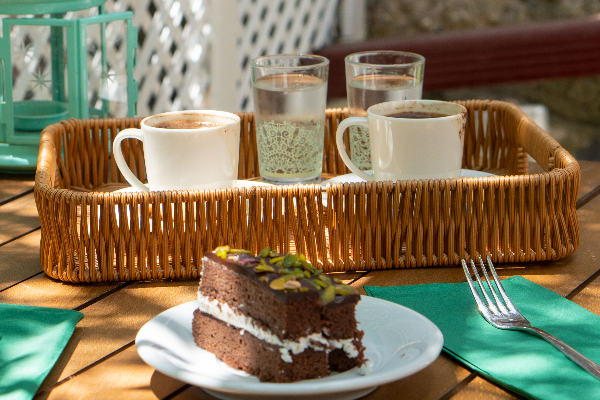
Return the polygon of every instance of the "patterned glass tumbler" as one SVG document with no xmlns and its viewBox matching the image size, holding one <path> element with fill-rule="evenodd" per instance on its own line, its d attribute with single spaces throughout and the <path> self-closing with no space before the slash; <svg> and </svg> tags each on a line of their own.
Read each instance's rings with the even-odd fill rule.
<svg viewBox="0 0 600 400">
<path fill-rule="evenodd" d="M 252 74 L 254 113 L 260 174 L 263 182 L 275 184 L 301 184 L 320 183 L 322 170 L 326 104 L 329 60 L 321 56 L 296 54 L 284 55 L 263 56 L 252 60 Z"/>
<path fill-rule="evenodd" d="M 423 81 L 425 58 L 418 54 L 396 51 L 372 51 L 352 54 L 345 57 L 346 79 L 349 117 L 367 117 L 367 108 L 380 103 L 398 100 L 419 100 L 422 96 Z M 355 125 L 350 128 L 350 157 L 360 170 L 372 170 L 370 139 L 367 127 Z"/>
</svg>

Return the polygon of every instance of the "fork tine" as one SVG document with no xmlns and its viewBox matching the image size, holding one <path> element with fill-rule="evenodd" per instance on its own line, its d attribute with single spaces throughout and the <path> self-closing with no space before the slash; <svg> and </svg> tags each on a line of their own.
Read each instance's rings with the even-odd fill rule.
<svg viewBox="0 0 600 400">
<path fill-rule="evenodd" d="M 499 314 L 500 313 L 498 309 L 494 303 L 490 298 L 477 270 L 477 267 L 474 261 L 471 259 L 470 263 L 479 286 L 487 303 L 487 307 L 495 314 Z M 483 271 L 485 274 L 485 269 Z"/>
<path fill-rule="evenodd" d="M 475 264 L 471 258 L 470 264 L 479 286 L 486 300 L 487 304 L 484 304 L 480 294 L 475 285 L 465 260 L 461 260 L 462 265 L 468 282 L 472 293 L 478 306 L 479 311 L 483 313 L 485 317 L 489 320 L 491 317 L 490 310 L 494 313 L 498 313 L 498 311 L 494 304 L 491 301 L 486 291 L 483 286 Z"/>
<path fill-rule="evenodd" d="M 497 292 L 498 292 L 494 287 L 492 281 L 489 276 L 483 260 L 480 255 L 479 260 L 485 279 L 487 282 L 496 304 L 501 313 L 507 315 L 509 314 L 509 312 L 502 301 L 500 299 Z M 488 263 L 492 272 L 492 276 L 493 276 L 497 287 L 500 288 L 499 280 L 491 262 L 491 261 L 488 255 Z M 502 294 L 503 288 L 501 292 L 503 299 L 508 298 L 503 296 L 507 293 Z"/>
<path fill-rule="evenodd" d="M 461 260 L 461 263 L 463 267 L 467 281 L 470 287 L 471 291 L 478 306 L 479 310 L 485 310 L 487 313 L 487 309 L 483 303 L 481 298 L 476 288 L 472 279 L 471 274 L 465 261 L 466 260 Z"/>
<path fill-rule="evenodd" d="M 493 277 L 503 299 L 510 311 L 514 313 L 520 313 L 516 307 L 511 301 L 502 285 L 494 267 L 491 259 L 489 255 L 487 257 L 487 262 Z"/>
</svg>

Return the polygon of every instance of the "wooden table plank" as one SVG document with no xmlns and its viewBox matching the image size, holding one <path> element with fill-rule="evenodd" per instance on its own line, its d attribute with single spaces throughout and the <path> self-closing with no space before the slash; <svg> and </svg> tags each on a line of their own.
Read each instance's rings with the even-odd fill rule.
<svg viewBox="0 0 600 400">
<path fill-rule="evenodd" d="M 431 365 L 419 372 L 407 378 L 385 385 L 378 387 L 374 392 L 362 398 L 365 400 L 387 400 L 398 397 L 401 394 L 403 400 L 429 400 L 438 399 L 450 390 L 453 386 L 467 377 L 470 373 L 465 369 L 461 368 L 457 368 L 453 361 L 443 354 L 431 364 Z M 206 400 L 215 398 L 211 396 L 198 387 L 190 386 L 180 393 L 172 397 L 171 400 L 184 400 L 199 399 Z"/>
<path fill-rule="evenodd" d="M 505 400 L 522 399 L 522 398 L 502 388 L 491 383 L 483 378 L 478 376 L 471 381 L 452 397 L 452 400 Z"/>
<path fill-rule="evenodd" d="M 43 399 L 51 399 L 63 400 L 69 398 L 75 399 L 114 400 L 130 399 L 141 400 L 153 400 L 166 397 L 185 384 L 165 376 L 143 362 L 136 352 L 135 344 L 103 362 L 70 379 L 65 383 L 57 387 L 50 393 L 44 393 L 35 397 L 36 400 Z"/>
<path fill-rule="evenodd" d="M 176 394 L 168 400 L 214 400 L 218 398 L 210 395 L 203 390 L 199 387 L 192 386 L 188 386 L 181 392 Z"/>
<path fill-rule="evenodd" d="M 0 173 L 0 204 L 6 202 L 15 197 L 32 190 L 34 186 L 34 175 L 30 174 L 14 174 Z"/>
<path fill-rule="evenodd" d="M 42 273 L 19 284 L 0 292 L 0 302 L 6 303 L 45 307 L 69 309 L 75 309 L 113 289 L 119 285 L 118 283 L 102 284 L 74 284 L 62 282 L 50 279 L 46 274 Z"/>
<path fill-rule="evenodd" d="M 372 393 L 364 398 L 366 400 L 386 400 L 397 397 L 400 393 L 403 399 L 439 399 L 461 381 L 465 379 L 471 372 L 459 366 L 447 356 L 442 354 L 429 366 L 421 371 L 404 379 L 399 380 L 389 384 L 381 386 Z"/>
<path fill-rule="evenodd" d="M 38 230 L 4 245 L 0 246 L 0 291 L 34 275 L 42 271 L 41 267 L 39 254 L 40 250 L 40 231 Z"/>
<path fill-rule="evenodd" d="M 578 161 L 581 171 L 581 179 L 579 191 L 578 195 L 578 199 L 579 199 L 600 188 L 600 163 L 591 161 Z"/>
<path fill-rule="evenodd" d="M 84 317 L 78 324 L 71 339 L 67 345 L 63 353 L 43 384 L 43 388 L 62 380 L 83 369 L 134 341 L 138 331 L 145 323 L 163 311 L 196 298 L 198 284 L 196 280 L 171 282 L 135 283 L 83 309 Z"/>
<path fill-rule="evenodd" d="M 600 277 L 598 277 L 588 285 L 580 292 L 574 296 L 572 300 L 583 307 L 599 316 L 600 314 Z"/>
<path fill-rule="evenodd" d="M 41 223 L 38 214 L 33 193 L 31 193 L 13 200 L 0 206 L 0 245 L 40 227 Z"/>
</svg>

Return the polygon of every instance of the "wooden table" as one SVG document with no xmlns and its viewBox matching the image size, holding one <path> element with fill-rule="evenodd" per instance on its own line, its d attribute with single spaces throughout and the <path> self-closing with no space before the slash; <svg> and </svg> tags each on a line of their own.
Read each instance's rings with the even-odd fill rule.
<svg viewBox="0 0 600 400">
<path fill-rule="evenodd" d="M 80 310 L 84 314 L 65 350 L 41 386 L 35 399 L 125 399 L 214 399 L 200 389 L 168 377 L 143 362 L 137 353 L 134 341 L 138 331 L 144 324 L 162 311 L 196 298 L 198 280 L 142 283 L 131 282 L 104 284 L 69 284 L 50 279 L 42 272 L 39 259 L 40 225 L 33 196 L 34 176 L 0 174 L 0 302 Z M 600 197 L 600 162 L 580 162 L 582 176 L 578 204 L 581 244 L 575 253 L 558 261 L 521 264 L 499 264 L 498 271 L 502 277 L 519 275 L 548 288 L 593 312 L 600 315 Z M 515 396 L 455 362 L 442 353 L 429 367 L 407 378 L 378 388 L 366 399 L 507 399 Z M 342 280 L 350 283 L 364 294 L 363 285 L 404 285 L 443 282 L 461 282 L 465 280 L 461 267 L 447 267 L 346 273 L 341 275 Z"/>
</svg>

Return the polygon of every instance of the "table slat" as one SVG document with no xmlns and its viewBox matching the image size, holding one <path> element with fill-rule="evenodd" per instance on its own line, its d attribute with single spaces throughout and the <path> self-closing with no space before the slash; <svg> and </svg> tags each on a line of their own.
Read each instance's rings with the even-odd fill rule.
<svg viewBox="0 0 600 400">
<path fill-rule="evenodd" d="M 40 227 L 41 223 L 38 214 L 33 193 L 30 193 L 0 206 L 0 245 Z"/>
<path fill-rule="evenodd" d="M 45 274 L 41 273 L 18 285 L 13 286 L 1 292 L 0 293 L 0 302 L 6 303 L 45 307 L 69 309 L 74 309 L 102 295 L 118 286 L 118 283 L 91 285 L 77 285 L 69 284 L 49 279 Z"/>
<path fill-rule="evenodd" d="M 33 189 L 34 185 L 34 176 L 30 174 L 21 175 L 19 174 L 12 174 L 0 173 L 0 204 L 1 204 L 13 198 Z"/>
<path fill-rule="evenodd" d="M 38 273 L 42 272 L 39 253 L 40 251 L 40 231 L 38 230 L 4 245 L 0 246 L 0 291 Z"/>
<path fill-rule="evenodd" d="M 523 399 L 502 388 L 491 383 L 480 376 L 476 377 L 453 396 L 452 395 L 452 400 L 504 400 Z"/>
<path fill-rule="evenodd" d="M 367 400 L 387 400 L 395 398 L 402 393 L 402 400 L 430 400 L 439 399 L 457 384 L 468 377 L 470 372 L 459 366 L 447 356 L 442 353 L 431 365 L 419 372 L 409 377 L 386 385 L 382 385 L 373 392 L 362 399 Z M 206 399 L 214 399 L 214 397 L 209 395 L 200 388 L 191 386 L 179 394 L 175 395 L 171 400 Z"/>
<path fill-rule="evenodd" d="M 581 171 L 581 179 L 579 191 L 578 196 L 578 200 L 585 196 L 599 188 L 600 188 L 600 163 L 591 161 L 578 161 Z"/>
<path fill-rule="evenodd" d="M 134 344 L 118 354 L 74 377 L 58 387 L 54 388 L 49 395 L 39 396 L 37 398 L 46 398 L 50 400 L 78 399 L 113 400 L 133 399 L 138 400 L 154 400 L 166 397 L 184 385 L 183 383 L 165 376 L 146 364 L 139 357 Z"/>
<path fill-rule="evenodd" d="M 43 387 L 62 380 L 83 369 L 134 341 L 138 331 L 145 323 L 163 311 L 196 298 L 198 283 L 194 281 L 178 281 L 176 282 L 135 283 L 83 309 L 84 317 L 78 324 L 71 339 L 67 345 L 63 354 L 44 382 Z"/>
</svg>

